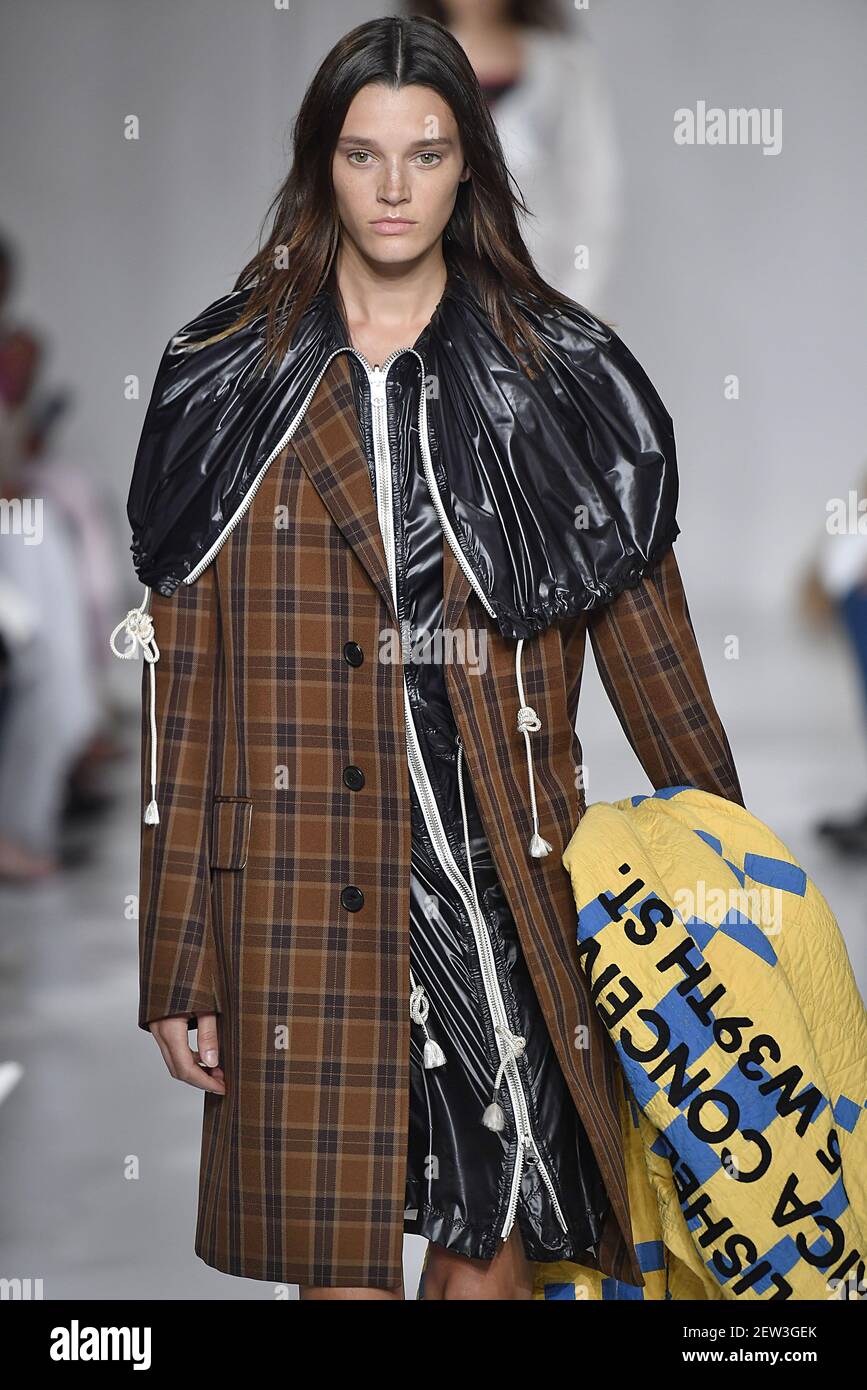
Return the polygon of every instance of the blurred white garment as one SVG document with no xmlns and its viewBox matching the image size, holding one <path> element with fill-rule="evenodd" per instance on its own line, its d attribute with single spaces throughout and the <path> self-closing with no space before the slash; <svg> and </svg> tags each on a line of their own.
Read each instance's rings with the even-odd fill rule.
<svg viewBox="0 0 867 1390">
<path fill-rule="evenodd" d="M 42 535 L 38 544 L 26 544 L 24 536 L 5 534 L 0 539 L 0 577 L 10 588 L 25 594 L 35 628 L 28 640 L 14 646 L 0 732 L 0 834 L 38 854 L 56 854 L 67 778 L 72 764 L 96 729 L 100 711 L 89 652 L 86 611 L 73 542 L 54 499 L 44 497 Z"/>
<path fill-rule="evenodd" d="M 4 574 L 0 571 L 0 634 L 9 648 L 18 647 L 31 640 L 38 627 L 37 614 L 33 605 L 29 602 L 25 593 L 9 581 Z"/>
<path fill-rule="evenodd" d="M 834 502 L 846 504 L 845 529 L 840 529 L 839 517 L 835 516 L 833 528 L 828 516 L 818 550 L 817 571 L 820 582 L 830 598 L 841 599 L 855 587 L 867 583 L 867 533 L 863 528 L 867 523 L 867 518 L 863 510 L 867 493 L 867 473 L 862 471 L 849 489 L 845 498 L 836 498 Z"/>
<path fill-rule="evenodd" d="M 867 583 L 867 535 L 858 531 L 826 535 L 820 548 L 817 566 L 820 579 L 825 591 L 833 598 L 841 599 L 857 585 Z"/>
<path fill-rule="evenodd" d="M 621 222 L 623 173 L 612 107 L 599 55 L 593 45 L 583 37 L 533 28 L 524 31 L 525 63 L 523 77 L 494 103 L 492 111 L 508 165 L 534 217 L 521 219 L 524 237 L 542 278 L 575 300 L 599 313 L 616 255 Z M 589 247 L 588 268 L 576 269 L 575 247 Z"/>
<path fill-rule="evenodd" d="M 111 666 L 112 657 L 104 635 L 114 624 L 114 614 L 118 608 L 121 585 L 114 532 L 109 523 L 105 493 L 85 471 L 68 463 L 51 458 L 28 465 L 28 491 L 41 497 L 54 499 L 74 539 L 78 578 L 87 607 L 87 629 L 91 663 L 104 669 Z"/>
</svg>

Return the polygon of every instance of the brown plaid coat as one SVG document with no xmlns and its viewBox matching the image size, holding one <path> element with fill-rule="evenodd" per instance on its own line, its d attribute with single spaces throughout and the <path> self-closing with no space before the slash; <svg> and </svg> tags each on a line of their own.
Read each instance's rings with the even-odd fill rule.
<svg viewBox="0 0 867 1390">
<path fill-rule="evenodd" d="M 367 462 L 361 445 L 346 358 L 332 362 L 293 440 L 273 462 L 244 518 L 197 581 L 167 598 L 151 594 L 151 612 L 161 656 L 156 666 L 159 825 L 142 825 L 140 888 L 140 1027 L 167 1015 L 218 1012 L 227 1094 L 205 1093 L 196 1248 L 203 1261 L 230 1274 L 305 1285 L 394 1286 L 401 1282 L 409 1084 L 408 954 L 410 817 L 401 667 L 378 658 L 383 637 L 397 628 Z M 444 544 L 444 629 L 487 627 L 487 668 L 446 663 L 448 689 L 489 842 L 565 1077 L 596 1154 L 612 1203 L 597 1263 L 606 1274 L 643 1285 L 632 1241 L 615 1082 L 618 1062 L 577 963 L 574 900 L 561 856 L 584 808 L 575 723 L 587 631 L 613 704 L 654 787 L 685 782 L 742 801 L 731 752 L 709 692 L 672 550 L 642 583 L 593 616 L 561 622 L 525 644 L 522 668 L 526 697 L 543 719 L 533 745 L 541 833 L 555 846 L 548 858 L 530 859 L 526 748 L 516 725 L 515 645 L 500 636 Z M 341 904 L 342 888 L 361 887 L 364 906 L 351 912 Z M 367 778 L 360 792 L 343 785 L 347 765 L 359 765 Z M 143 707 L 142 787 L 149 782 L 149 728 Z M 358 643 L 364 660 L 350 665 L 346 644 Z M 576 1044 L 585 1024 L 590 1045 Z"/>
</svg>

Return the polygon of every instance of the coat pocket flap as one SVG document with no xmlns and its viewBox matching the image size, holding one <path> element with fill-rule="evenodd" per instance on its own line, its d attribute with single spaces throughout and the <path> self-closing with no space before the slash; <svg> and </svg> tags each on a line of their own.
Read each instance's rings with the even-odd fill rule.
<svg viewBox="0 0 867 1390">
<path fill-rule="evenodd" d="M 210 859 L 210 867 L 218 869 L 241 870 L 246 866 L 250 836 L 253 802 L 249 797 L 214 797 Z"/>
</svg>

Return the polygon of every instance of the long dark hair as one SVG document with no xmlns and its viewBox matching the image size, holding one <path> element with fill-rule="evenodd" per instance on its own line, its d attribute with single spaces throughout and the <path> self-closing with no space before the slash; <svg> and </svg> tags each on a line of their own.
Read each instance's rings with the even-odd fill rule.
<svg viewBox="0 0 867 1390">
<path fill-rule="evenodd" d="M 443 234 L 443 254 L 447 269 L 454 268 L 465 276 L 498 335 L 522 359 L 525 350 L 541 365 L 538 336 L 517 302 L 523 298 L 530 310 L 573 303 L 540 277 L 519 231 L 518 210 L 529 212 L 508 170 L 493 121 L 464 49 L 441 23 L 422 17 L 385 17 L 363 23 L 344 35 L 325 57 L 307 89 L 293 126 L 293 164 L 266 213 L 258 250 L 239 274 L 233 289 L 252 287 L 240 316 L 215 342 L 258 315 L 266 314 L 266 345 L 259 369 L 278 364 L 289 348 L 298 319 L 331 275 L 340 229 L 332 183 L 332 158 L 347 110 L 357 92 L 371 82 L 395 88 L 414 83 L 437 91 L 453 112 L 471 177 L 459 185 L 454 210 Z M 271 229 L 263 245 L 261 238 L 272 215 Z"/>
</svg>

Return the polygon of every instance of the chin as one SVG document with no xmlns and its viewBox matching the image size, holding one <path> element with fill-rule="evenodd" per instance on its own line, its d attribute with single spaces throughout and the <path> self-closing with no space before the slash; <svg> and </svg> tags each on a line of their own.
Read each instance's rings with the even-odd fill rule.
<svg viewBox="0 0 867 1390">
<path fill-rule="evenodd" d="M 423 248 L 408 245 L 400 246 L 390 244 L 391 241 L 402 241 L 403 237 L 385 238 L 376 237 L 374 245 L 368 249 L 368 254 L 371 261 L 387 266 L 393 266 L 403 263 L 409 263 L 417 260 Z"/>
</svg>

